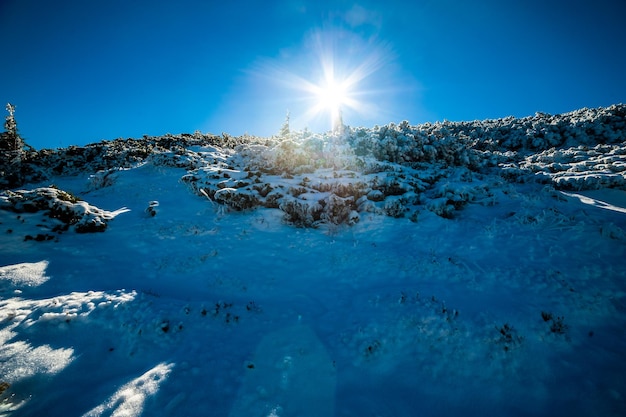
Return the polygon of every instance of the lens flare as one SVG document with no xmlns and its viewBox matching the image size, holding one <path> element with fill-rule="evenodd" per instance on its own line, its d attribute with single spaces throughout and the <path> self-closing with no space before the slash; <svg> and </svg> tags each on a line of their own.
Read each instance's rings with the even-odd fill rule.
<svg viewBox="0 0 626 417">
<path fill-rule="evenodd" d="M 349 122 L 358 117 L 367 119 L 385 112 L 376 105 L 386 93 L 396 89 L 389 84 L 393 82 L 389 66 L 394 60 L 391 50 L 387 45 L 370 38 L 366 39 L 350 31 L 337 29 L 312 32 L 298 50 L 288 50 L 278 59 L 262 62 L 252 71 L 255 76 L 271 83 L 258 83 L 265 86 L 274 85 L 272 96 L 276 100 L 284 102 L 291 115 L 293 125 L 310 126 L 318 126 L 325 130 L 335 130 L 343 125 L 343 121 Z"/>
<path fill-rule="evenodd" d="M 333 79 L 325 80 L 325 83 L 316 87 L 317 103 L 315 107 L 316 111 L 321 112 L 328 112 L 330 116 L 330 120 L 332 128 L 334 131 L 340 128 L 342 122 L 341 117 L 341 107 L 349 102 L 349 92 L 343 82 L 339 82 Z"/>
<path fill-rule="evenodd" d="M 341 105 L 344 104 L 347 98 L 347 92 L 343 83 L 339 83 L 334 80 L 329 80 L 326 84 L 318 87 L 320 88 L 316 92 L 319 100 L 318 105 L 324 109 L 328 109 L 332 112 L 338 111 Z"/>
</svg>

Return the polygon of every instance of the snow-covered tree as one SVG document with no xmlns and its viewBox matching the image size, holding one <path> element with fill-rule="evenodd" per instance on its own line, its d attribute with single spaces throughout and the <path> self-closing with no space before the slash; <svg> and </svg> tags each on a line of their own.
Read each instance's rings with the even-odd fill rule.
<svg viewBox="0 0 626 417">
<path fill-rule="evenodd" d="M 21 167 L 24 148 L 24 144 L 17 130 L 17 124 L 14 117 L 15 107 L 12 103 L 7 103 L 6 108 L 9 114 L 6 116 L 4 126 L 6 131 L 0 134 L 0 175 L 2 178 L 0 185 L 10 187 L 22 184 L 22 171 Z"/>
<path fill-rule="evenodd" d="M 17 124 L 14 115 L 15 111 L 15 107 L 12 103 L 7 103 L 6 108 L 9 114 L 6 116 L 4 126 L 6 131 L 3 133 L 2 138 L 1 148 L 3 149 L 16 151 L 22 148 L 22 142 L 17 132 Z"/>
<path fill-rule="evenodd" d="M 286 117 L 284 122 L 280 130 L 279 135 L 281 138 L 285 139 L 289 138 L 290 134 L 290 113 L 291 112 L 287 111 Z"/>
</svg>

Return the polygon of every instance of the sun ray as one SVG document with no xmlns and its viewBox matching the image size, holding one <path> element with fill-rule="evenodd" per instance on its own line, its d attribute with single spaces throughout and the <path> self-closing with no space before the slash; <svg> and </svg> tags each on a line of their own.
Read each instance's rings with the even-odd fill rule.
<svg viewBox="0 0 626 417">
<path fill-rule="evenodd" d="M 386 44 L 370 39 L 366 40 L 351 32 L 343 30 L 319 30 L 311 33 L 305 41 L 301 50 L 285 52 L 282 60 L 266 60 L 260 63 L 251 71 L 254 76 L 265 81 L 258 85 L 268 85 L 267 80 L 276 87 L 270 96 L 275 101 L 282 101 L 284 106 L 290 109 L 293 123 L 308 126 L 311 122 L 326 129 L 334 130 L 343 123 L 342 118 L 348 120 L 352 117 L 371 118 L 380 116 L 385 111 L 378 106 L 393 81 L 385 72 L 389 63 L 394 61 L 391 50 Z"/>
</svg>

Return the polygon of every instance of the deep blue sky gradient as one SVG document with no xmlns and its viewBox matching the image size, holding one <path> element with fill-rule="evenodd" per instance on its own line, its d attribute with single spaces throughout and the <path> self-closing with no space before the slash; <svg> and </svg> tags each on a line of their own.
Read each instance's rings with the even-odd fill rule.
<svg viewBox="0 0 626 417">
<path fill-rule="evenodd" d="M 531 115 L 536 112 L 561 113 L 584 107 L 605 106 L 626 101 L 626 2 L 622 0 L 566 1 L 535 0 L 329 1 L 262 1 L 58 0 L 0 0 L 0 38 L 3 52 L 0 67 L 0 101 L 15 103 L 18 126 L 26 141 L 37 148 L 51 148 L 118 138 L 200 131 L 216 133 L 270 135 L 278 132 L 289 109 L 293 128 L 320 131 L 330 128 L 327 117 L 304 117 L 313 103 L 292 82 L 297 79 L 320 82 L 319 51 L 332 55 L 338 72 L 349 72 L 364 62 L 373 63 L 373 71 L 356 86 L 352 95 L 365 105 L 358 111 L 344 109 L 344 123 L 357 127 L 407 120 L 414 124 L 445 119 L 454 121 Z"/>
</svg>

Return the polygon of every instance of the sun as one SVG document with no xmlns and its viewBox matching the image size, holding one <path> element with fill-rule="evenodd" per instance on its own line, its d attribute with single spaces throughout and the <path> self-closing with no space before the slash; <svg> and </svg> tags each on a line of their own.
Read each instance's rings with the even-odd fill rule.
<svg viewBox="0 0 626 417">
<path fill-rule="evenodd" d="M 389 93 L 388 86 L 392 81 L 390 77 L 381 78 L 382 70 L 387 68 L 393 57 L 388 46 L 373 39 L 365 40 L 348 30 L 314 30 L 305 40 L 301 49 L 286 51 L 285 55 L 290 61 L 284 65 L 273 60 L 264 60 L 251 72 L 259 78 L 259 90 L 264 91 L 268 81 L 277 89 L 270 94 L 275 102 L 285 102 L 293 117 L 293 125 L 314 126 L 314 130 L 326 129 L 330 128 L 333 133 L 341 133 L 344 121 L 352 122 L 355 118 L 371 118 L 382 113 L 378 103 L 380 98 Z"/>
<path fill-rule="evenodd" d="M 335 81 L 336 80 L 331 80 L 325 85 L 320 86 L 317 92 L 318 104 L 321 107 L 330 111 L 335 111 L 343 104 L 345 104 L 347 97 L 347 93 L 346 89 L 342 84 Z"/>
<path fill-rule="evenodd" d="M 345 82 L 340 82 L 332 78 L 330 78 L 315 86 L 316 87 L 314 92 L 317 100 L 316 111 L 328 113 L 330 116 L 332 129 L 337 130 L 341 124 L 341 110 L 342 106 L 350 104 L 350 100 L 348 87 Z"/>
</svg>

